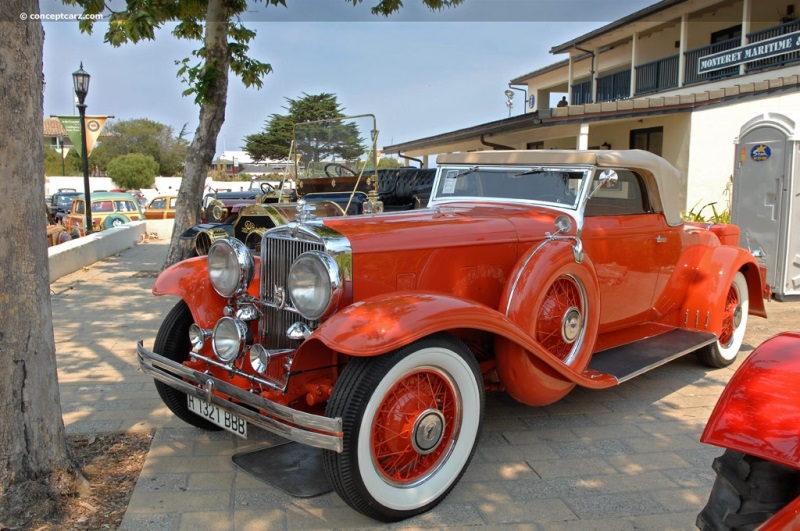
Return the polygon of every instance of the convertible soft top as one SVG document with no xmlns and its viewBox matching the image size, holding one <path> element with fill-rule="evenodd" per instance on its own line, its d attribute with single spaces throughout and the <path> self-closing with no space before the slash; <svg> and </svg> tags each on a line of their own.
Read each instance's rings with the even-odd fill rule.
<svg viewBox="0 0 800 531">
<path fill-rule="evenodd" d="M 663 212 L 668 223 L 673 226 L 681 225 L 682 221 L 680 215 L 680 204 L 681 176 L 679 170 L 661 157 L 643 150 L 521 150 L 517 151 L 484 151 L 438 155 L 437 164 L 496 165 L 590 165 L 602 168 L 625 169 L 637 170 L 645 180 L 649 191 L 654 208 Z"/>
</svg>

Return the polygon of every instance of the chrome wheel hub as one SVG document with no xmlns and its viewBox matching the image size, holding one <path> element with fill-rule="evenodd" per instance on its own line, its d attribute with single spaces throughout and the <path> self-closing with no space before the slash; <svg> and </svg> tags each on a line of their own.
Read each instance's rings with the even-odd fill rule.
<svg viewBox="0 0 800 531">
<path fill-rule="evenodd" d="M 421 455 L 425 455 L 434 451 L 438 446 L 441 443 L 445 427 L 445 420 L 443 414 L 438 410 L 434 409 L 430 409 L 425 411 L 419 416 L 414 424 L 411 440 L 413 448 Z"/>
<path fill-rule="evenodd" d="M 732 322 L 734 329 L 738 329 L 741 324 L 743 317 L 743 311 L 741 305 L 738 305 L 735 309 L 733 313 L 733 317 Z"/>
<path fill-rule="evenodd" d="M 582 316 L 579 309 L 576 307 L 570 307 L 565 313 L 562 322 L 562 338 L 565 343 L 570 344 L 576 341 L 580 333 L 582 322 Z"/>
</svg>

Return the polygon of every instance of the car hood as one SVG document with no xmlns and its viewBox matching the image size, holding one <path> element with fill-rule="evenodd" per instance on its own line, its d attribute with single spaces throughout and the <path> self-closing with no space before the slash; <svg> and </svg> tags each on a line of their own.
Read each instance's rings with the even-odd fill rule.
<svg viewBox="0 0 800 531">
<path fill-rule="evenodd" d="M 324 219 L 323 223 L 348 238 L 354 252 L 375 252 L 464 246 L 516 242 L 531 242 L 544 239 L 546 232 L 554 232 L 554 219 L 563 212 L 540 207 L 502 204 L 481 205 L 454 203 L 431 208 L 397 213 Z"/>
</svg>

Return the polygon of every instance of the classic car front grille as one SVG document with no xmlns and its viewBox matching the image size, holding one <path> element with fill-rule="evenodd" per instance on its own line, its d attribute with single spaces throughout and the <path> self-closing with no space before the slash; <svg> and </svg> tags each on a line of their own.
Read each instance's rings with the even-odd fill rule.
<svg viewBox="0 0 800 531">
<path fill-rule="evenodd" d="M 305 319 L 295 312 L 287 309 L 291 304 L 288 298 L 286 283 L 290 267 L 300 254 L 310 251 L 325 251 L 325 246 L 322 242 L 296 238 L 286 231 L 264 235 L 261 247 L 261 271 L 260 298 L 267 303 L 261 318 L 259 330 L 260 342 L 267 350 L 284 349 L 293 349 L 299 346 L 300 341 L 291 340 L 285 335 L 291 325 L 299 321 L 314 329 L 319 323 Z M 279 297 L 280 291 L 284 294 L 283 310 Z"/>
</svg>

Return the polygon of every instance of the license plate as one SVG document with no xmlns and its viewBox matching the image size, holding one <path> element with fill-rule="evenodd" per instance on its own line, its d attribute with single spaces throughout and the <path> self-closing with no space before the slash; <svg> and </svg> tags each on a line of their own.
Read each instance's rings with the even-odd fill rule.
<svg viewBox="0 0 800 531">
<path fill-rule="evenodd" d="M 247 438 L 247 421 L 233 413 L 223 410 L 217 406 L 196 397 L 187 395 L 188 401 L 188 406 L 191 411 L 222 428 L 243 438 Z"/>
</svg>

